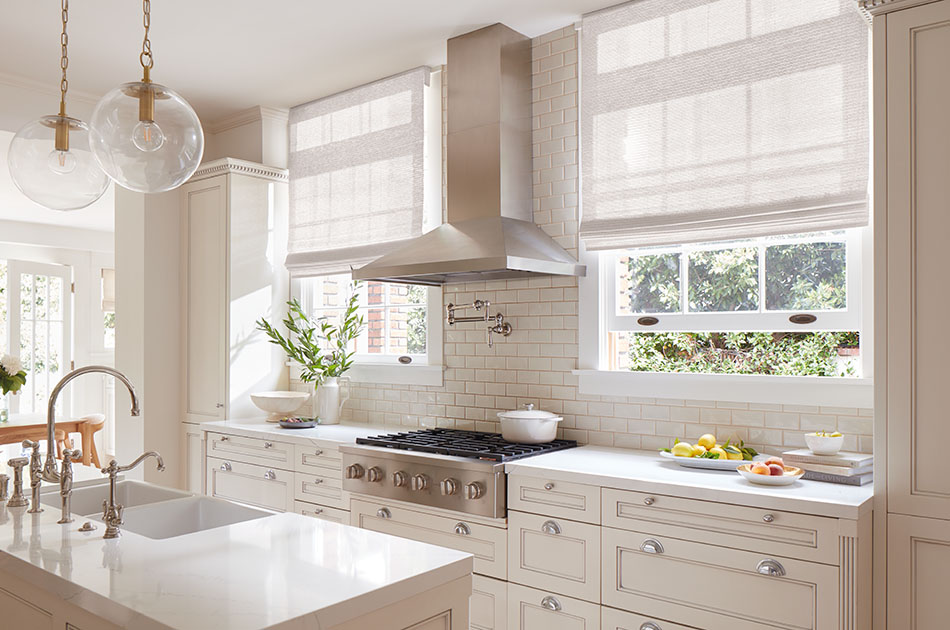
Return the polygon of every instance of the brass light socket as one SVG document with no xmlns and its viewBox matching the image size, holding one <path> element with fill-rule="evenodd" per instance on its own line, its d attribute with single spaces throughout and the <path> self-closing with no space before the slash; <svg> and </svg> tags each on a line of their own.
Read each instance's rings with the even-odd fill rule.
<svg viewBox="0 0 950 630">
<path fill-rule="evenodd" d="M 69 119 L 62 116 L 60 116 L 56 122 L 54 128 L 55 137 L 54 144 L 56 151 L 65 152 L 69 150 L 69 130 L 70 124 Z"/>
<path fill-rule="evenodd" d="M 141 90 L 138 96 L 139 104 L 139 120 L 142 122 L 154 122 L 155 102 L 155 90 L 151 86 L 146 84 L 145 88 Z"/>
</svg>

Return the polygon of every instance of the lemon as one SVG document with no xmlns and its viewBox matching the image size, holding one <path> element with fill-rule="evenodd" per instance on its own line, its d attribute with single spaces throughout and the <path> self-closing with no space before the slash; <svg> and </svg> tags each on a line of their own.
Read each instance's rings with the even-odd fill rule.
<svg viewBox="0 0 950 630">
<path fill-rule="evenodd" d="M 702 446 L 708 450 L 710 450 L 717 446 L 716 437 L 711 434 L 706 434 L 697 439 L 697 444 Z"/>
<path fill-rule="evenodd" d="M 706 448 L 699 444 L 695 444 L 692 449 L 692 457 L 700 457 L 707 452 Z"/>
<path fill-rule="evenodd" d="M 693 447 L 688 443 L 683 442 L 679 442 L 672 446 L 671 452 L 674 456 L 683 457 L 693 457 Z"/>
<path fill-rule="evenodd" d="M 717 454 L 719 455 L 718 459 L 723 460 L 728 459 L 728 455 L 725 450 L 718 446 L 714 446 L 714 447 L 708 450 L 709 454 Z"/>
<path fill-rule="evenodd" d="M 739 460 L 743 459 L 741 451 L 737 448 L 731 445 L 730 445 L 723 448 L 726 454 L 726 458 L 730 460 Z"/>
</svg>

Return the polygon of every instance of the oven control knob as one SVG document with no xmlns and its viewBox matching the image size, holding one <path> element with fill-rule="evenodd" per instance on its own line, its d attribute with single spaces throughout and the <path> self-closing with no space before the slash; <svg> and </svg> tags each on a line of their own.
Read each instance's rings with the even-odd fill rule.
<svg viewBox="0 0 950 630">
<path fill-rule="evenodd" d="M 398 471 L 393 473 L 392 478 L 393 486 L 398 487 L 405 487 L 408 481 L 406 473 L 402 471 Z"/>
<path fill-rule="evenodd" d="M 465 486 L 465 495 L 467 499 L 473 500 L 481 498 L 485 493 L 484 486 L 480 483 L 476 482 L 472 482 Z"/>
<path fill-rule="evenodd" d="M 412 476 L 411 481 L 411 489 L 414 491 L 419 491 L 426 490 L 428 486 L 428 477 L 423 474 L 417 474 Z"/>
<path fill-rule="evenodd" d="M 440 482 L 440 486 L 441 494 L 447 496 L 453 495 L 457 494 L 458 490 L 459 484 L 458 480 L 451 478 L 446 478 Z"/>
<path fill-rule="evenodd" d="M 364 468 L 359 464 L 353 464 L 348 466 L 347 467 L 345 473 L 347 479 L 359 479 L 363 477 L 364 473 Z"/>
<path fill-rule="evenodd" d="M 374 483 L 382 481 L 384 475 L 384 471 L 380 468 L 376 466 L 370 467 L 367 472 L 367 480 Z"/>
</svg>

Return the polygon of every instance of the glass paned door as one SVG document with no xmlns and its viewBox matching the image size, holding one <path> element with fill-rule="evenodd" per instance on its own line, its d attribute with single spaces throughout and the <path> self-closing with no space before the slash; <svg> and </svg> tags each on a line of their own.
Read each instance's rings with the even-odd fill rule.
<svg viewBox="0 0 950 630">
<path fill-rule="evenodd" d="M 45 414 L 48 398 L 52 389 L 71 366 L 71 297 L 72 269 L 65 266 L 10 260 L 7 266 L 7 309 L 9 334 L 12 348 L 18 346 L 20 358 L 27 373 L 27 383 L 19 395 L 10 398 L 11 413 Z M 62 397 L 57 408 L 58 414 L 69 413 L 68 397 Z"/>
</svg>

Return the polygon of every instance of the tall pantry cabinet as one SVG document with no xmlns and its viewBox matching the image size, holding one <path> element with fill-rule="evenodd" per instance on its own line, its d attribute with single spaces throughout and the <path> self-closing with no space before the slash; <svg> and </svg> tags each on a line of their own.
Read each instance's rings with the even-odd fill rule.
<svg viewBox="0 0 950 630">
<path fill-rule="evenodd" d="M 874 65 L 875 346 L 877 354 L 875 369 L 875 451 L 878 468 L 875 477 L 875 556 L 876 629 L 929 630 L 948 627 L 946 593 L 950 578 L 950 474 L 946 471 L 950 426 L 946 389 L 950 376 L 950 337 L 947 333 L 950 294 L 947 273 L 950 248 L 950 0 L 923 2 L 916 0 L 866 0 L 867 10 L 873 15 Z"/>
<path fill-rule="evenodd" d="M 180 190 L 181 225 L 182 425 L 183 455 L 186 462 L 185 485 L 190 491 L 203 492 L 205 450 L 200 423 L 230 419 L 249 418 L 262 415 L 253 405 L 248 395 L 258 391 L 288 389 L 284 355 L 256 330 L 255 321 L 263 316 L 272 320 L 283 318 L 290 286 L 284 266 L 287 237 L 288 171 L 227 157 L 204 164 Z"/>
</svg>

